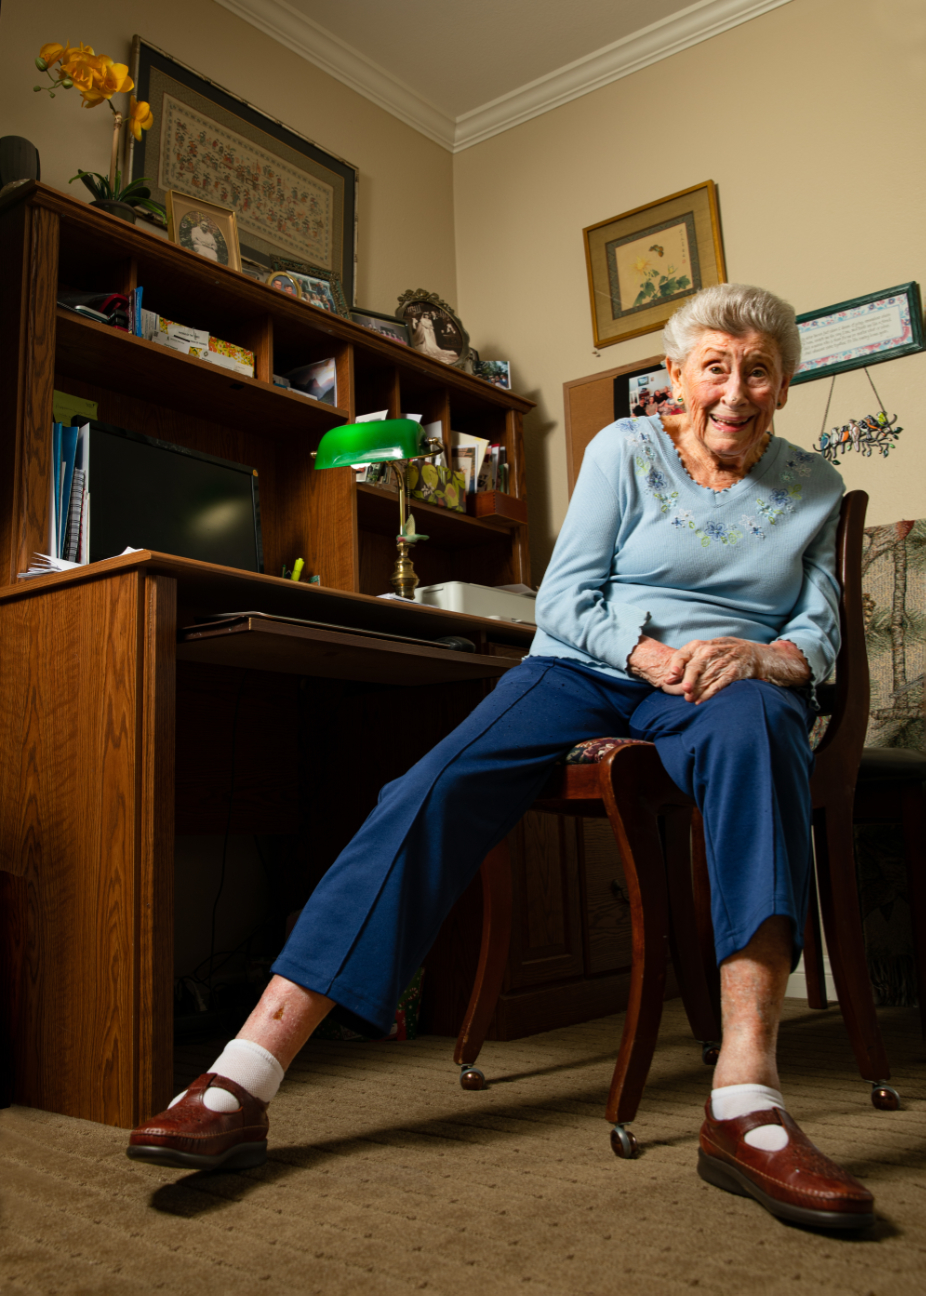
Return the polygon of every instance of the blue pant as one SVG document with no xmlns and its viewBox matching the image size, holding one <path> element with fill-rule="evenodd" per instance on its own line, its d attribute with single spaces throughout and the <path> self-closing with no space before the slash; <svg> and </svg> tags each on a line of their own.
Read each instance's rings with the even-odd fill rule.
<svg viewBox="0 0 926 1296">
<path fill-rule="evenodd" d="M 578 740 L 608 735 L 653 741 L 670 776 L 698 805 L 704 817 L 717 962 L 744 946 L 769 915 L 788 915 L 794 926 L 795 959 L 801 946 L 810 872 L 809 707 L 799 693 L 757 680 L 738 681 L 697 707 L 639 681 L 615 679 L 566 659 L 531 657 L 502 677 L 493 692 L 460 725 L 403 776 L 382 788 L 376 807 L 313 892 L 272 971 L 332 999 L 385 1033 L 389 1028 L 399 996 L 431 946 L 446 915 L 473 878 L 484 856 L 508 833 L 531 806 L 556 761 Z"/>
</svg>

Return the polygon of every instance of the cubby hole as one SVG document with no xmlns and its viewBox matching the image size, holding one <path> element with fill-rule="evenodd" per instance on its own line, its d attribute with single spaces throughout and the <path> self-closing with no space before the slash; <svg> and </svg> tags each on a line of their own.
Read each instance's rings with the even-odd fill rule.
<svg viewBox="0 0 926 1296">
<path fill-rule="evenodd" d="M 305 438 L 267 438 L 259 428 L 236 427 L 173 410 L 167 406 L 55 372 L 55 388 L 98 403 L 98 420 L 257 469 L 264 565 L 266 574 L 279 576 L 284 564 L 291 567 L 295 558 L 310 553 L 308 493 L 307 478 L 314 468 L 311 454 L 314 444 Z M 139 549 L 146 546 L 145 536 L 125 536 L 125 544 Z"/>
<path fill-rule="evenodd" d="M 354 387 L 354 417 L 386 409 L 388 418 L 396 418 L 401 414 L 398 372 L 393 364 L 376 354 L 366 354 L 361 357 L 355 356 Z"/>
</svg>

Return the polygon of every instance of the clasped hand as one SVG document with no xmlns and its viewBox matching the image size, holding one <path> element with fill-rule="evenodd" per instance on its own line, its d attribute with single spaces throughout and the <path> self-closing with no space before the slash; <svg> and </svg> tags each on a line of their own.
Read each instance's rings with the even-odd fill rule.
<svg viewBox="0 0 926 1296">
<path fill-rule="evenodd" d="M 703 702 L 734 681 L 749 678 L 761 679 L 783 686 L 798 685 L 809 681 L 810 675 L 803 653 L 787 639 L 764 645 L 733 637 L 721 637 L 710 640 L 693 640 L 676 650 L 644 635 L 627 660 L 633 674 L 668 694 L 679 695 L 696 704 Z"/>
</svg>

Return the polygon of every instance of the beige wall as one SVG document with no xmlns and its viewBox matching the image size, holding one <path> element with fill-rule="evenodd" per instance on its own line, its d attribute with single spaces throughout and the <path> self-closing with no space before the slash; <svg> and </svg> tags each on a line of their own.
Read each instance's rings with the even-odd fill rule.
<svg viewBox="0 0 926 1296">
<path fill-rule="evenodd" d="M 767 285 L 805 311 L 926 276 L 926 167 L 922 148 L 926 101 L 926 7 L 917 0 L 795 0 L 777 10 L 461 153 L 454 162 L 460 312 L 475 345 L 488 358 L 511 358 L 516 386 L 539 402 L 527 425 L 534 576 L 540 578 L 567 505 L 562 382 L 647 357 L 660 349 L 658 332 L 593 352 L 582 227 L 710 178 L 718 183 L 728 279 Z M 847 455 L 842 469 L 848 486 L 868 489 L 872 522 L 926 516 L 926 433 L 922 430 L 926 359 L 926 352 L 872 368 L 871 374 L 887 406 L 907 430 L 887 461 Z M 821 380 L 798 387 L 777 423 L 778 432 L 808 448 L 819 434 L 829 382 Z M 829 423 L 872 412 L 874 401 L 862 370 L 837 378 Z"/>
<path fill-rule="evenodd" d="M 171 55 L 359 168 L 359 268 L 356 297 L 358 304 L 390 313 L 403 290 L 423 284 L 452 302 L 456 300 L 451 154 L 210 0 L 165 0 L 135 9 L 115 0 L 82 0 L 78 7 L 61 0 L 4 0 L 0 17 L 0 40 L 6 73 L 0 86 L 0 133 L 23 135 L 37 145 L 41 156 L 43 180 L 77 197 L 90 198 L 82 185 L 67 186 L 77 169 L 108 171 L 112 116 L 105 105 L 85 111 L 75 92 L 59 92 L 54 102 L 31 89 L 43 79 L 32 63 L 43 43 L 79 39 L 119 61 L 127 62 L 134 31 Z M 421 219 L 421 196 L 426 194 L 427 219 Z"/>
</svg>

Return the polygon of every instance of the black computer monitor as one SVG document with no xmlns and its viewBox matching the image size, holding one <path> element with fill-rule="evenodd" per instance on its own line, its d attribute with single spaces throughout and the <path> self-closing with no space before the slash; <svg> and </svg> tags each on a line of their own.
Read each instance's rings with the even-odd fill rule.
<svg viewBox="0 0 926 1296">
<path fill-rule="evenodd" d="M 153 550 L 256 572 L 263 571 L 257 471 L 250 467 L 104 423 L 91 420 L 89 454 L 90 562 L 114 556 L 128 547 Z"/>
</svg>

